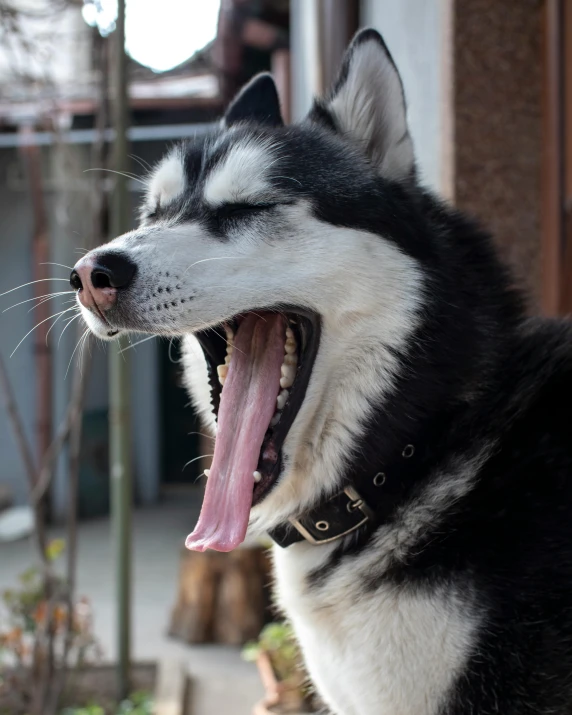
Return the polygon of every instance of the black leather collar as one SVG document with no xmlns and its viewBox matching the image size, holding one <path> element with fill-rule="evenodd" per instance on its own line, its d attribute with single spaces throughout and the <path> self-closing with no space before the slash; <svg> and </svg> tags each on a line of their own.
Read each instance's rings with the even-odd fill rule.
<svg viewBox="0 0 572 715">
<path fill-rule="evenodd" d="M 370 469 L 367 465 L 354 468 L 348 476 L 344 488 L 339 492 L 298 517 L 280 525 L 270 532 L 271 538 L 282 548 L 304 540 L 316 545 L 329 543 L 359 530 L 365 533 L 372 530 L 389 519 L 395 511 L 395 507 L 407 494 L 416 482 L 415 478 L 426 463 L 426 454 L 420 454 L 421 450 L 412 444 L 406 444 L 399 455 L 381 470 Z"/>
</svg>

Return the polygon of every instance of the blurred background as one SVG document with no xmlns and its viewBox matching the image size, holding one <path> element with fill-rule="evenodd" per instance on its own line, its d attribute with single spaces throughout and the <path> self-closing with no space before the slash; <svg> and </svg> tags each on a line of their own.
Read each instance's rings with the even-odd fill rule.
<svg viewBox="0 0 572 715">
<path fill-rule="evenodd" d="M 181 386 L 177 341 L 133 337 L 114 366 L 106 347 L 84 336 L 69 308 L 68 274 L 81 253 L 113 236 L 115 226 L 134 227 L 145 175 L 173 142 L 205 133 L 244 82 L 261 70 L 274 72 L 286 121 L 299 120 L 334 79 L 345 47 L 358 28 L 371 25 L 382 33 L 402 75 L 420 172 L 424 182 L 492 229 L 500 249 L 530 293 L 530 311 L 552 315 L 571 312 L 570 208 L 572 203 L 572 0 L 239 0 L 126 0 L 58 0 L 0 0 L 0 330 L 0 563 L 0 715 L 45 714 L 85 705 L 87 696 L 69 693 L 67 671 L 91 671 L 109 682 L 109 700 L 101 706 L 114 715 L 141 676 L 143 685 L 121 712 L 250 713 L 256 700 L 272 698 L 272 676 L 262 663 L 262 680 L 252 662 L 264 652 L 288 653 L 290 635 L 278 623 L 243 660 L 239 648 L 279 617 L 268 606 L 268 561 L 264 544 L 249 544 L 237 555 L 198 558 L 182 551 L 183 540 L 196 521 L 202 497 L 200 477 L 212 451 Z M 110 410 L 119 409 L 118 433 L 123 436 L 125 479 L 115 497 L 110 478 Z M 109 405 L 110 371 L 119 370 L 123 403 Z M 318 708 L 304 698 L 294 707 Z"/>
</svg>

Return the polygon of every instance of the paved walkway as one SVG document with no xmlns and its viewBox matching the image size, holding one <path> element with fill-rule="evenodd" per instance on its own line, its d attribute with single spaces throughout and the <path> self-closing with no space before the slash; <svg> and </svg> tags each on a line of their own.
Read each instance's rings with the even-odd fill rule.
<svg viewBox="0 0 572 715">
<path fill-rule="evenodd" d="M 159 508 L 135 510 L 133 524 L 133 657 L 137 660 L 179 659 L 187 664 L 193 683 L 194 715 L 251 715 L 253 703 L 263 694 L 255 667 L 242 661 L 237 649 L 214 646 L 188 647 L 166 636 L 170 611 L 176 596 L 179 552 L 185 537 L 195 523 L 198 513 L 198 504 L 188 496 L 171 496 Z M 96 634 L 103 648 L 105 658 L 111 660 L 115 657 L 114 628 L 114 573 L 108 519 L 81 522 L 79 532 L 78 593 L 90 598 L 94 610 Z M 0 544 L 0 592 L 14 585 L 18 574 L 33 562 L 33 550 L 28 540 L 11 544 Z"/>
</svg>

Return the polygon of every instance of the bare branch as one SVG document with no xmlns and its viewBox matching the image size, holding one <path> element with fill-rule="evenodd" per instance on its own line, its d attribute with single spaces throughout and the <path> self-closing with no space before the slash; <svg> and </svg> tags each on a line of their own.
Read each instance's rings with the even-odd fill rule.
<svg viewBox="0 0 572 715">
<path fill-rule="evenodd" d="M 1 355 L 0 356 L 0 388 L 2 392 L 6 409 L 24 465 L 28 482 L 30 493 L 34 490 L 37 478 L 37 469 L 33 453 L 25 433 L 23 422 L 16 403 L 5 365 Z"/>
</svg>

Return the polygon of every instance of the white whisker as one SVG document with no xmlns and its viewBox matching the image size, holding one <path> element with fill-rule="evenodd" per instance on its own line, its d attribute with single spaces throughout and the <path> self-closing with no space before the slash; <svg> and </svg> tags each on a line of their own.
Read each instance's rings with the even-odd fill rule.
<svg viewBox="0 0 572 715">
<path fill-rule="evenodd" d="M 201 263 L 210 261 L 215 260 L 232 260 L 233 257 L 211 257 L 213 258 L 208 258 L 199 260 L 190 265 L 183 273 L 183 275 L 192 267 Z"/>
<path fill-rule="evenodd" d="M 48 298 L 44 298 L 41 300 L 35 305 L 26 312 L 30 313 L 41 305 L 53 299 L 52 297 Z M 67 301 L 65 301 L 61 304 L 64 305 L 68 304 L 72 302 L 75 303 L 75 298 L 72 299 Z"/>
<path fill-rule="evenodd" d="M 277 178 L 280 179 L 290 180 L 297 183 L 301 186 L 302 186 L 302 183 L 298 180 L 292 177 L 282 176 L 277 176 L 273 178 Z"/>
<path fill-rule="evenodd" d="M 20 305 L 24 304 L 28 302 L 56 297 L 58 296 L 70 294 L 76 291 L 65 291 L 48 294 L 42 296 L 38 296 L 21 301 L 3 310 L 2 313 L 4 313 Z"/>
<path fill-rule="evenodd" d="M 116 174 L 137 182 L 145 186 L 146 186 L 146 182 L 141 179 L 135 175 L 132 175 L 128 173 L 105 168 L 92 168 L 84 170 L 84 173 L 92 171 L 105 171 Z"/>
<path fill-rule="evenodd" d="M 32 329 L 27 332 L 17 345 L 9 357 L 11 358 L 25 339 L 35 330 L 41 325 L 51 319 L 58 318 L 65 313 L 70 311 L 74 309 L 74 307 L 62 311 L 54 315 L 52 315 L 36 324 Z"/>
<path fill-rule="evenodd" d="M 137 155 L 131 154 L 129 156 L 139 163 L 140 166 L 146 171 L 152 171 L 152 168 L 150 164 L 140 157 L 137 156 Z"/>
<path fill-rule="evenodd" d="M 89 334 L 90 330 L 91 329 L 87 328 L 86 329 L 82 335 L 79 339 L 71 355 L 65 375 L 64 379 L 67 379 L 67 376 L 69 372 L 73 358 L 78 348 L 82 343 L 85 339 L 88 334 Z"/>
<path fill-rule="evenodd" d="M 34 284 L 41 282 L 48 281 L 63 281 L 69 283 L 69 278 L 60 278 L 54 277 L 56 278 L 47 278 L 35 280 L 21 285 L 0 294 L 0 297 L 2 297 L 21 288 Z"/>
<path fill-rule="evenodd" d="M 80 317 L 81 317 L 81 312 L 78 312 L 78 314 L 74 316 L 67 320 L 67 322 L 60 335 L 58 340 L 57 347 L 58 349 L 64 333 L 71 324 Z"/>
<path fill-rule="evenodd" d="M 253 311 L 248 311 L 265 322 L 267 322 L 267 321 L 264 317 Z"/>
<path fill-rule="evenodd" d="M 48 338 L 50 333 L 57 323 L 62 317 L 65 314 L 63 313 L 58 316 L 58 317 L 50 327 L 47 332 L 46 335 L 45 342 L 46 340 L 46 345 L 48 345 Z M 72 316 L 75 317 L 77 316 Z"/>
<path fill-rule="evenodd" d="M 134 343 L 132 343 L 119 351 L 121 353 L 136 347 L 143 343 L 144 343 L 150 340 L 159 337 L 156 335 L 150 335 Z"/>
<path fill-rule="evenodd" d="M 195 462 L 206 457 L 212 457 L 215 455 L 213 454 L 205 454 L 196 457 L 187 462 L 183 467 L 183 468 L 182 472 L 186 467 Z"/>
<path fill-rule="evenodd" d="M 195 435 L 199 435 L 206 439 L 210 440 L 215 441 L 216 438 L 210 435 L 198 431 L 188 432 L 188 436 Z"/>
<path fill-rule="evenodd" d="M 52 265 L 62 267 L 71 270 L 73 270 L 73 267 L 64 264 L 52 262 L 43 262 L 38 265 Z"/>
<path fill-rule="evenodd" d="M 80 373 L 82 373 L 82 368 L 84 360 L 84 355 L 86 347 L 89 344 L 91 348 L 91 334 L 89 332 L 84 339 L 80 348 L 79 357 Z M 91 354 L 91 349 L 90 350 L 90 356 Z"/>
<path fill-rule="evenodd" d="M 169 342 L 168 355 L 169 361 L 173 364 L 179 364 L 177 363 L 181 361 L 176 361 L 172 358 L 172 354 L 171 353 L 174 337 L 172 337 Z"/>
</svg>

